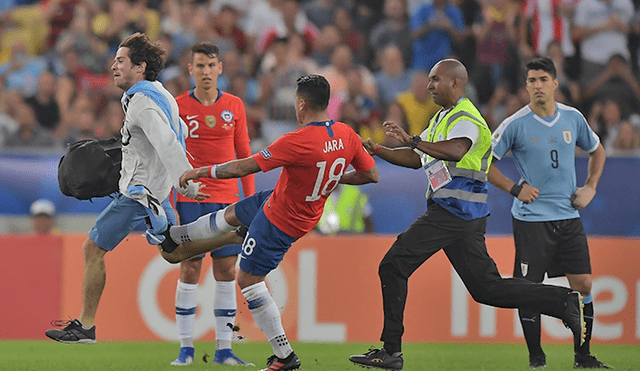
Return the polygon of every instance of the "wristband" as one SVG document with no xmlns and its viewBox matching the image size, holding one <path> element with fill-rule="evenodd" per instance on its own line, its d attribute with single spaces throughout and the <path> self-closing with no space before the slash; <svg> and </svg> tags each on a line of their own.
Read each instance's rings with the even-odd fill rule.
<svg viewBox="0 0 640 371">
<path fill-rule="evenodd" d="M 216 171 L 217 165 L 213 165 L 209 167 L 209 171 L 208 172 L 210 177 L 214 179 L 217 179 L 217 176 Z"/>
<path fill-rule="evenodd" d="M 381 147 L 380 144 L 377 144 L 376 150 L 372 153 L 372 156 L 377 155 L 380 150 Z"/>
<path fill-rule="evenodd" d="M 511 189 L 509 193 L 515 197 L 517 198 L 521 191 L 523 187 L 523 186 L 518 184 L 514 184 L 514 185 Z"/>
<path fill-rule="evenodd" d="M 416 149 L 418 145 L 422 140 L 420 136 L 416 135 L 415 135 L 411 138 L 413 138 L 413 141 L 411 145 L 411 149 Z"/>
</svg>

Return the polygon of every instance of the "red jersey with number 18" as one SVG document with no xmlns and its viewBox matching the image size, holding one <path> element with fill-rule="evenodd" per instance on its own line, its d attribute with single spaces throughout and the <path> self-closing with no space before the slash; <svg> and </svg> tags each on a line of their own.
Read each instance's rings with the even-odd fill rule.
<svg viewBox="0 0 640 371">
<path fill-rule="evenodd" d="M 263 173 L 279 167 L 283 168 L 272 194 L 263 207 L 269 221 L 281 230 L 294 238 L 301 238 L 316 225 L 322 215 L 326 199 L 335 188 L 343 174 L 351 164 L 357 172 L 363 172 L 372 168 L 376 162 L 363 148 L 360 138 L 351 127 L 346 124 L 332 121 L 313 122 L 300 129 L 282 136 L 272 144 L 253 156 Z"/>
</svg>

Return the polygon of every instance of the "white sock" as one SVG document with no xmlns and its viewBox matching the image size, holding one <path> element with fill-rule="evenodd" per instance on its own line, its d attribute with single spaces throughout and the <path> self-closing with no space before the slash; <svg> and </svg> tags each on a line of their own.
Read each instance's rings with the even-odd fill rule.
<svg viewBox="0 0 640 371">
<path fill-rule="evenodd" d="M 214 311 L 216 334 L 216 350 L 221 349 L 231 349 L 231 345 L 233 334 L 232 328 L 235 324 L 235 320 L 237 307 L 236 297 L 235 280 L 231 281 L 217 281 L 215 286 L 214 307 Z"/>
<path fill-rule="evenodd" d="M 271 344 L 275 355 L 280 358 L 285 358 L 293 352 L 293 351 L 288 341 L 282 325 L 280 313 L 275 302 L 269 293 L 265 283 L 260 282 L 253 285 L 246 287 L 242 291 L 254 320 L 258 326 L 264 333 Z"/>
<path fill-rule="evenodd" d="M 214 213 L 203 215 L 194 222 L 179 226 L 173 226 L 170 230 L 170 235 L 174 242 L 179 244 L 184 242 L 208 239 L 217 237 L 233 229 L 234 227 L 227 223 L 224 217 L 225 208 Z"/>
<path fill-rule="evenodd" d="M 176 320 L 181 347 L 193 347 L 193 338 L 195 318 L 195 314 L 197 306 L 197 290 L 198 284 L 190 284 L 184 283 L 179 280 L 177 285 L 175 302 L 176 310 Z"/>
</svg>

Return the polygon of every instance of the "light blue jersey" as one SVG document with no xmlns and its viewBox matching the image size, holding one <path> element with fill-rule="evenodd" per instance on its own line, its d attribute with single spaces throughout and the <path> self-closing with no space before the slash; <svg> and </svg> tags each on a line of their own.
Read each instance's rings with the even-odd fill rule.
<svg viewBox="0 0 640 371">
<path fill-rule="evenodd" d="M 539 196 L 534 202 L 527 204 L 515 198 L 511 210 L 513 217 L 523 221 L 549 221 L 579 218 L 579 212 L 573 207 L 570 198 L 576 191 L 575 147 L 577 146 L 589 153 L 597 149 L 600 142 L 599 137 L 592 131 L 583 115 L 576 109 L 556 102 L 556 114 L 551 117 L 539 117 L 527 105 L 503 121 L 493 134 L 492 141 L 494 156 L 498 160 L 511 150 L 517 168 L 523 180 L 530 185 L 539 189 Z"/>
</svg>

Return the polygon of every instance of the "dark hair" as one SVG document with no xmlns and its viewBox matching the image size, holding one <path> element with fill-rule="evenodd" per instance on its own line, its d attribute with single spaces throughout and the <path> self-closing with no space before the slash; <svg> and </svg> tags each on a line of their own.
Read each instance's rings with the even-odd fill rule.
<svg viewBox="0 0 640 371">
<path fill-rule="evenodd" d="M 219 48 L 215 45 L 211 43 L 195 43 L 191 48 L 191 59 L 192 61 L 195 54 L 202 54 L 206 55 L 210 58 L 219 57 Z"/>
<path fill-rule="evenodd" d="M 530 70 L 541 70 L 548 73 L 555 79 L 556 77 L 556 69 L 554 64 L 550 58 L 546 57 L 537 57 L 525 64 L 525 72 L 527 75 Z"/>
<path fill-rule="evenodd" d="M 166 52 L 158 43 L 152 43 L 147 35 L 138 32 L 129 36 L 122 41 L 119 46 L 120 48 L 125 47 L 129 48 L 128 55 L 133 65 L 141 65 L 142 62 L 146 62 L 147 65 L 144 74 L 145 79 L 151 81 L 155 81 L 164 67 Z"/>
<path fill-rule="evenodd" d="M 297 86 L 297 92 L 298 96 L 303 98 L 307 103 L 310 109 L 316 111 L 322 111 L 326 109 L 328 105 L 330 96 L 330 86 L 327 80 L 323 76 L 317 75 L 307 75 L 298 78 L 296 82 Z"/>
</svg>

